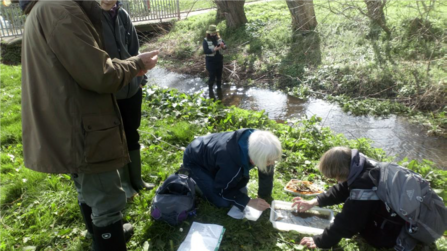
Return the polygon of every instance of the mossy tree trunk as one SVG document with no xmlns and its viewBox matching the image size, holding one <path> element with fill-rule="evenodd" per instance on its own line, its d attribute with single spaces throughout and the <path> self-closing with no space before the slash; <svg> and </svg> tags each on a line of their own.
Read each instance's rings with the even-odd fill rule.
<svg viewBox="0 0 447 251">
<path fill-rule="evenodd" d="M 292 17 L 292 26 L 294 30 L 305 31 L 313 30 L 317 26 L 317 22 L 315 14 L 313 0 L 286 0 L 288 7 Z"/>
<path fill-rule="evenodd" d="M 215 0 L 215 1 L 217 8 L 217 13 L 216 20 L 219 21 L 225 19 L 226 21 L 227 27 L 232 28 L 236 28 L 241 26 L 248 22 L 247 21 L 247 20 L 244 9 L 245 0 L 240 1 L 222 0 Z"/>
<path fill-rule="evenodd" d="M 386 20 L 385 15 L 383 10 L 387 2 L 387 0 L 365 0 L 365 1 L 367 8 L 367 16 L 370 18 L 374 25 L 378 26 L 384 30 L 387 34 L 389 36 L 391 35 L 391 31 L 386 24 Z"/>
</svg>

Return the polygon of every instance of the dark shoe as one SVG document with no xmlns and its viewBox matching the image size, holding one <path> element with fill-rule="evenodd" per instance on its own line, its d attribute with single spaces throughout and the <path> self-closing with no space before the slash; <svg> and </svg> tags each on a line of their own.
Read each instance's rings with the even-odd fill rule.
<svg viewBox="0 0 447 251">
<path fill-rule="evenodd" d="M 144 182 L 141 177 L 141 161 L 140 150 L 134 150 L 129 152 L 131 163 L 128 164 L 129 175 L 132 186 L 137 192 L 143 189 L 148 190 L 152 190 L 155 186 L 155 184 L 151 183 Z"/>
<path fill-rule="evenodd" d="M 105 227 L 98 227 L 93 224 L 94 241 L 95 251 L 108 251 L 112 250 L 117 251 L 126 251 L 126 244 L 123 226 L 121 220 Z"/>
<path fill-rule="evenodd" d="M 219 79 L 216 83 L 217 87 L 217 89 L 221 89 L 221 82 Z"/>
</svg>

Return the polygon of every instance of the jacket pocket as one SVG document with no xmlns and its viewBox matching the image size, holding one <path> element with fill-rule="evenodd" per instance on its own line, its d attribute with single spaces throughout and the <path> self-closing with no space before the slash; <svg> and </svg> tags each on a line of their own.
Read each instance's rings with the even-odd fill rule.
<svg viewBox="0 0 447 251">
<path fill-rule="evenodd" d="M 107 115 L 105 116 L 88 116 L 83 118 L 83 127 L 85 132 L 84 139 L 84 155 L 86 163 L 97 163 L 116 159 L 124 156 L 123 142 L 120 128 L 121 120 L 114 115 Z"/>
</svg>

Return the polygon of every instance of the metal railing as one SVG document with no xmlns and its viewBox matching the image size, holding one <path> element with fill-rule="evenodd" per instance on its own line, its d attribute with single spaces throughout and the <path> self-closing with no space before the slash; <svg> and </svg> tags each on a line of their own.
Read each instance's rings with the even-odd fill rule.
<svg viewBox="0 0 447 251">
<path fill-rule="evenodd" d="M 22 35 L 25 21 L 25 15 L 23 15 L 18 3 L 14 3 L 9 6 L 5 6 L 1 5 L 0 10 L 0 27 L 1 37 L 5 37 L 18 36 Z"/>
<path fill-rule="evenodd" d="M 122 7 L 127 10 L 133 22 L 144 21 L 156 20 L 160 20 L 160 23 L 164 19 L 180 18 L 179 0 L 123 0 L 122 3 Z"/>
<path fill-rule="evenodd" d="M 125 0 L 121 2 L 123 8 L 127 10 L 133 22 L 157 20 L 160 22 L 164 19 L 180 18 L 179 0 Z M 9 6 L 5 6 L 1 5 L 0 10 L 0 37 L 22 36 L 26 17 L 22 13 L 18 3 L 14 3 Z"/>
</svg>

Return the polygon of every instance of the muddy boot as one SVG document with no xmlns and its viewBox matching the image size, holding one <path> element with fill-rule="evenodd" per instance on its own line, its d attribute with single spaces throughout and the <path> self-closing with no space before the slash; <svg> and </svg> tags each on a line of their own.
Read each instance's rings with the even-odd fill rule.
<svg viewBox="0 0 447 251">
<path fill-rule="evenodd" d="M 111 250 L 118 251 L 126 251 L 126 243 L 123 225 L 121 220 L 120 220 L 112 224 L 104 227 L 98 227 L 93 224 L 94 241 L 95 247 L 95 251 L 107 251 Z"/>
<path fill-rule="evenodd" d="M 140 150 L 134 150 L 129 152 L 131 163 L 128 164 L 129 168 L 129 170 L 130 180 L 132 185 L 135 190 L 139 191 L 142 189 L 150 190 L 154 188 L 156 186 L 152 183 L 148 183 L 143 181 L 141 175 L 141 161 Z"/>
<path fill-rule="evenodd" d="M 122 187 L 126 194 L 126 197 L 128 200 L 133 198 L 133 196 L 137 194 L 137 192 L 133 187 L 131 181 L 129 169 L 129 165 L 131 164 L 129 164 L 123 167 L 124 168 L 119 169 L 120 179 L 121 177 L 121 183 Z"/>
</svg>

